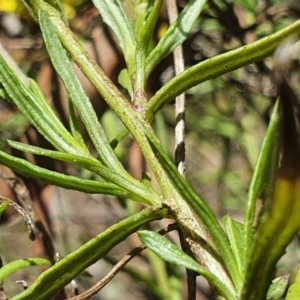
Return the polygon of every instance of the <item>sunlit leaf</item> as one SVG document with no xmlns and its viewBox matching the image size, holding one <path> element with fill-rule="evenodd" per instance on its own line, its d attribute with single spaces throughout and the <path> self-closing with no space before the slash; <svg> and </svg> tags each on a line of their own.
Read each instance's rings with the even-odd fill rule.
<svg viewBox="0 0 300 300">
<path fill-rule="evenodd" d="M 3 200 L 0 204 L 0 218 L 1 220 L 1 216 L 4 211 L 9 205 L 9 201 L 7 200 Z"/>
<path fill-rule="evenodd" d="M 238 222 L 234 220 L 228 216 L 226 216 L 222 218 L 222 222 L 224 223 L 226 232 L 230 242 L 231 247 L 233 251 L 235 258 L 237 262 L 240 273 L 243 274 L 245 269 L 245 242 L 244 238 L 245 226 L 241 223 Z"/>
<path fill-rule="evenodd" d="M 10 262 L 6 264 L 1 268 L 0 269 L 0 281 L 1 281 L 8 276 L 18 270 L 22 269 L 26 267 L 33 266 L 52 265 L 54 262 L 51 260 L 44 258 L 23 258 L 25 259 L 21 259 Z"/>
<path fill-rule="evenodd" d="M 63 47 L 54 30 L 51 22 L 48 17 L 48 15 L 42 9 L 39 13 L 39 20 L 45 43 L 53 65 L 58 74 L 62 80 L 68 93 L 68 95 L 74 106 L 78 112 L 83 123 L 84 123 L 99 156 L 104 164 L 121 173 L 126 173 L 120 162 L 115 155 L 110 146 L 104 131 L 93 108 L 91 103 L 84 91 L 67 54 Z"/>
<path fill-rule="evenodd" d="M 287 287 L 289 283 L 289 277 L 288 275 L 284 275 L 277 278 L 275 278 L 269 288 L 267 295 L 266 300 L 276 300 L 281 299 L 284 295 L 286 291 Z"/>
<path fill-rule="evenodd" d="M 127 62 L 131 60 L 134 52 L 136 42 L 134 35 L 134 31 L 130 22 L 122 6 L 121 1 L 117 0 L 113 1 L 109 0 L 93 0 L 94 5 L 99 11 L 104 21 L 112 30 L 116 36 L 119 42 L 120 47 L 123 51 L 125 58 Z"/>
<path fill-rule="evenodd" d="M 195 22 L 198 18 L 207 0 L 201 0 L 193 1 L 195 0 L 190 0 L 179 15 L 177 19 L 169 28 L 160 40 L 156 47 L 152 50 L 147 58 L 146 63 L 146 71 L 147 77 L 155 66 L 166 56 L 170 53 L 180 44 L 186 39 L 192 28 Z"/>
<path fill-rule="evenodd" d="M 196 261 L 186 254 L 177 246 L 166 239 L 157 233 L 152 231 L 143 230 L 138 232 L 138 235 L 142 242 L 157 255 L 162 259 L 168 262 L 179 265 L 183 266 L 200 274 L 204 276 L 214 288 L 218 291 L 219 295 L 223 296 L 227 299 L 233 299 L 233 294 L 226 285 L 219 280 L 217 276 L 213 274 L 206 269 L 199 265 Z"/>
<path fill-rule="evenodd" d="M 74 176 L 66 175 L 56 172 L 45 169 L 32 164 L 25 160 L 18 158 L 12 156 L 0 150 L 0 163 L 12 169 L 18 173 L 23 175 L 52 185 L 56 185 L 64 188 L 69 189 L 77 190 L 88 193 L 102 194 L 119 195 L 125 197 L 129 196 L 127 192 L 121 189 L 117 186 L 113 184 L 109 183 L 104 183 L 91 180 L 82 179 Z"/>
<path fill-rule="evenodd" d="M 24 84 L 21 81 L 14 72 L 8 65 L 0 54 L 0 81 L 4 88 L 10 99 L 30 121 L 37 129 L 53 146 L 62 151 L 79 154 L 81 150 L 76 142 L 68 131 L 64 127 L 60 121 L 53 112 L 49 113 L 48 103 L 42 98 L 37 98 L 37 93 L 32 93 L 28 87 Z"/>
<path fill-rule="evenodd" d="M 131 234 L 135 232 L 144 224 L 150 221 L 167 216 L 167 211 L 159 205 L 158 206 L 145 209 L 138 213 L 124 219 L 108 228 L 62 259 L 49 269 L 45 271 L 38 277 L 36 281 L 29 286 L 25 291 L 15 296 L 10 298 L 10 300 L 39 300 L 52 299 L 55 294 L 56 294 L 73 279 L 88 267 L 99 260 L 111 250 L 114 246 L 118 244 Z"/>
<path fill-rule="evenodd" d="M 222 253 L 223 262 L 226 266 L 233 282 L 238 287 L 241 283 L 240 273 L 227 237 L 214 215 L 207 205 L 196 193 L 183 177 L 179 174 L 177 169 L 173 163 L 161 147 L 145 129 L 145 133 L 154 152 L 157 158 L 168 175 L 173 184 L 184 199 L 194 211 L 197 216 L 207 231 L 211 243 L 218 253 Z"/>
<path fill-rule="evenodd" d="M 295 279 L 293 283 L 289 288 L 285 300 L 299 300 L 300 290 L 300 268 L 298 265 L 298 268 Z"/>
<path fill-rule="evenodd" d="M 21 151 L 28 152 L 35 154 L 49 157 L 73 164 L 91 171 L 99 175 L 104 179 L 110 182 L 115 184 L 118 188 L 119 192 L 124 188 L 123 195 L 125 192 L 130 199 L 135 200 L 149 204 L 153 204 L 153 201 L 158 197 L 155 192 L 150 192 L 139 182 L 136 184 L 126 180 L 122 175 L 116 172 L 105 166 L 99 161 L 92 157 L 78 156 L 71 154 L 55 151 L 44 149 L 39 147 L 33 146 L 18 142 L 12 141 L 8 141 L 10 146 Z M 108 189 L 103 193 L 108 194 L 110 189 Z M 105 183 L 103 183 L 103 190 L 105 190 Z"/>
</svg>

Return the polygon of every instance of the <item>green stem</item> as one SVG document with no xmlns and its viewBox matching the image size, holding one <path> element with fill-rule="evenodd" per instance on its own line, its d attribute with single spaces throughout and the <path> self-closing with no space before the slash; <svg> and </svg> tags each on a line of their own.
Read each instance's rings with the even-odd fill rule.
<svg viewBox="0 0 300 300">
<path fill-rule="evenodd" d="M 275 33 L 250 44 L 246 45 L 211 58 L 197 64 L 189 68 L 184 72 L 173 78 L 160 89 L 150 100 L 147 104 L 145 112 L 145 118 L 151 121 L 157 110 L 183 92 L 196 85 L 208 80 L 250 64 L 261 60 L 272 54 L 277 47 L 288 37 L 300 33 L 300 19 L 285 28 Z"/>
<path fill-rule="evenodd" d="M 146 103 L 147 99 L 145 91 L 145 50 L 142 48 L 138 46 L 136 50 L 135 60 L 136 66 L 131 78 L 133 82 L 133 104 L 137 109 L 138 110 L 142 110 Z"/>
<path fill-rule="evenodd" d="M 147 139 L 143 133 L 143 125 L 153 134 L 154 134 L 150 125 L 141 118 L 141 112 L 139 107 L 136 108 L 131 106 L 130 104 L 116 87 L 104 73 L 101 69 L 84 50 L 68 28 L 60 18 L 51 15 L 50 19 L 61 42 L 74 61 L 93 84 L 97 90 L 104 98 L 136 140 L 140 147 L 155 176 L 160 184 L 163 192 L 166 196 L 169 194 L 170 187 L 167 183 L 166 176 L 159 164 L 155 156 L 151 150 Z"/>
</svg>

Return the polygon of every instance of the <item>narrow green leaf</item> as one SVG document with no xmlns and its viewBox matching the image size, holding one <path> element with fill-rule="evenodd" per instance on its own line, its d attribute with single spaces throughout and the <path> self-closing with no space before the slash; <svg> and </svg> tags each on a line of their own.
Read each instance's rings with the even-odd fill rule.
<svg viewBox="0 0 300 300">
<path fill-rule="evenodd" d="M 298 265 L 298 268 L 295 279 L 293 283 L 289 288 L 285 300 L 299 300 L 300 290 L 300 265 Z"/>
<path fill-rule="evenodd" d="M 299 100 L 283 77 L 278 83 L 279 96 L 282 114 L 282 149 L 280 162 L 275 183 L 275 187 L 273 197 L 264 203 L 263 212 L 260 217 L 258 229 L 255 234 L 251 252 L 248 258 L 247 272 L 246 272 L 244 288 L 241 299 L 261 300 L 265 299 L 274 270 L 277 262 L 284 253 L 286 248 L 294 236 L 300 229 L 300 200 L 300 165 L 299 156 L 300 150 L 299 131 L 299 125 L 295 114 L 294 103 Z"/>
<path fill-rule="evenodd" d="M 76 142 L 68 131 L 64 127 L 59 120 L 53 113 L 49 114 L 49 110 L 48 105 L 44 98 L 34 98 L 38 93 L 32 93 L 27 86 L 24 85 L 0 54 L 0 81 L 4 87 L 6 92 L 9 96 L 10 99 L 30 121 L 45 138 L 55 147 L 61 151 L 76 154 L 81 152 L 80 146 Z"/>
<path fill-rule="evenodd" d="M 29 286 L 26 290 L 11 298 L 10 300 L 40 300 L 51 299 L 60 290 L 74 278 L 88 267 L 100 259 L 110 251 L 114 246 L 118 244 L 131 234 L 135 232 L 144 224 L 150 221 L 164 217 L 168 217 L 167 212 L 160 204 L 156 206 L 147 208 L 138 213 L 131 216 L 110 227 L 62 259 L 53 266 L 41 274 L 34 283 Z"/>
<path fill-rule="evenodd" d="M 23 175 L 52 185 L 56 185 L 67 189 L 71 189 L 93 194 L 103 194 L 116 195 L 124 197 L 128 197 L 129 196 L 128 192 L 111 183 L 105 183 L 82 179 L 74 176 L 65 175 L 57 172 L 47 170 L 43 168 L 34 165 L 22 159 L 14 157 L 5 153 L 5 152 L 0 151 L 0 163 L 6 166 Z"/>
<path fill-rule="evenodd" d="M 158 196 L 155 192 L 151 192 L 146 188 L 139 182 L 137 181 L 138 184 L 135 184 L 127 180 L 118 173 L 105 166 L 100 162 L 92 157 L 88 158 L 84 156 L 78 156 L 60 152 L 45 149 L 13 141 L 8 141 L 10 146 L 21 151 L 28 152 L 39 155 L 45 156 L 64 161 L 91 171 L 99 175 L 106 180 L 113 183 L 120 188 L 125 189 L 128 193 L 128 197 L 133 200 L 139 201 L 151 205 L 156 201 L 157 203 L 161 201 L 159 201 Z"/>
<path fill-rule="evenodd" d="M 20 269 L 31 266 L 32 266 L 53 265 L 54 261 L 44 258 L 26 258 L 22 259 L 16 260 L 6 264 L 1 268 L 0 269 L 0 281 L 1 281 L 11 274 L 15 272 Z"/>
<path fill-rule="evenodd" d="M 145 129 L 145 133 L 154 152 L 154 153 L 171 181 L 183 198 L 194 211 L 205 228 L 213 244 L 212 246 L 216 248 L 217 253 L 219 253 L 222 258 L 225 265 L 237 290 L 239 289 L 242 283 L 240 274 L 231 248 L 230 247 L 229 241 L 216 218 L 205 202 L 201 199 L 187 182 L 178 172 L 176 166 L 171 161 L 159 144 L 153 139 L 149 133 Z"/>
<path fill-rule="evenodd" d="M 196 261 L 186 254 L 174 244 L 169 241 L 157 233 L 152 231 L 143 230 L 138 232 L 138 235 L 143 244 L 144 244 L 162 259 L 168 262 L 179 265 L 183 266 L 200 274 L 205 277 L 212 286 L 218 291 L 219 295 L 224 296 L 227 300 L 231 299 L 235 299 L 233 293 L 229 290 L 227 286 L 220 281 L 217 276 L 213 274 L 206 269 L 199 265 Z"/>
<path fill-rule="evenodd" d="M 269 199 L 273 196 L 274 186 L 277 172 L 280 151 L 281 147 L 280 135 L 281 129 L 281 118 L 279 108 L 279 101 L 277 101 L 273 109 L 269 124 L 260 152 L 251 181 L 248 193 L 247 207 L 245 213 L 245 241 L 244 241 L 246 248 L 245 255 L 245 259 L 248 259 L 252 244 L 256 202 L 259 194 L 260 194 L 260 198 L 263 202 Z"/>
<path fill-rule="evenodd" d="M 159 183 L 163 193 L 168 194 L 169 184 L 165 181 L 166 177 L 164 172 L 158 163 L 156 158 L 149 149 L 147 139 L 144 134 L 140 129 L 143 125 L 144 121 L 143 116 L 143 107 L 135 107 L 131 105 L 120 91 L 105 74 L 101 68 L 95 62 L 86 52 L 70 30 L 60 18 L 50 11 L 49 16 L 57 34 L 62 44 L 75 62 L 95 87 L 100 94 L 114 111 L 135 139 L 140 146 L 143 153 L 147 161 Z M 128 178 L 128 180 L 134 181 L 132 177 Z M 147 129 L 151 131 L 151 128 Z"/>
<path fill-rule="evenodd" d="M 146 78 L 158 63 L 165 57 L 169 54 L 179 45 L 186 39 L 192 28 L 195 22 L 198 18 L 207 0 L 201 0 L 193 1 L 195 0 L 190 0 L 186 5 L 182 12 L 179 15 L 176 21 L 172 24 L 156 46 L 151 52 L 147 58 L 146 63 Z"/>
<path fill-rule="evenodd" d="M 289 283 L 289 275 L 285 275 L 278 277 L 273 280 L 272 283 L 269 288 L 267 295 L 266 300 L 277 300 L 282 299 L 285 293 Z M 300 293 L 299 295 L 298 293 L 298 299 L 299 297 Z"/>
<path fill-rule="evenodd" d="M 144 47 L 143 48 L 146 53 L 151 41 L 153 32 L 154 29 L 163 3 L 163 0 L 155 0 L 149 14 L 146 19 L 143 23 L 141 27 L 141 32 L 139 35 L 135 35 L 138 37 L 138 43 L 140 47 Z"/>
<path fill-rule="evenodd" d="M 119 42 L 119 45 L 125 57 L 126 62 L 129 63 L 135 53 L 135 47 L 136 43 L 134 35 L 134 31 L 130 22 L 126 14 L 120 1 L 118 0 L 110 1 L 112 0 L 93 0 L 94 5 L 98 10 L 104 21 L 112 30 L 116 36 Z"/>
<path fill-rule="evenodd" d="M 102 162 L 114 170 L 123 174 L 124 176 L 129 177 L 128 173 L 124 169 L 122 165 L 114 153 L 110 146 L 104 131 L 90 102 L 84 91 L 67 54 L 63 47 L 54 30 L 51 22 L 46 12 L 39 10 L 39 20 L 45 43 L 53 65 L 56 71 L 62 80 L 70 98 L 79 114 L 83 123 L 84 123 L 91 139 Z"/>
<path fill-rule="evenodd" d="M 272 54 L 276 49 L 288 36 L 300 34 L 300 20 L 298 20 L 281 30 L 257 41 L 241 47 L 216 56 L 199 63 L 189 68 L 182 73 L 176 76 L 169 81 L 151 98 L 147 104 L 145 115 L 148 120 L 152 120 L 153 116 L 157 110 L 161 108 L 162 106 L 190 88 L 210 79 L 215 78 L 221 75 L 258 61 Z"/>
<path fill-rule="evenodd" d="M 224 222 L 226 232 L 230 242 L 231 247 L 233 251 L 239 270 L 240 274 L 243 274 L 245 269 L 245 254 L 244 256 L 245 248 L 245 242 L 244 235 L 245 229 L 243 224 L 238 222 L 234 220 L 228 216 L 224 216 L 222 219 L 223 224 Z"/>
</svg>

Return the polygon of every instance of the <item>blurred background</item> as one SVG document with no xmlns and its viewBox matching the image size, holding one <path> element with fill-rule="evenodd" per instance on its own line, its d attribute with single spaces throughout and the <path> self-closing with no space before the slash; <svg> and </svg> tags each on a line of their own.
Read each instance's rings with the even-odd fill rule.
<svg viewBox="0 0 300 300">
<path fill-rule="evenodd" d="M 272 57 L 199 85 L 186 92 L 186 177 L 197 192 L 220 218 L 227 214 L 242 222 L 249 184 L 276 95 L 276 90 L 272 82 L 273 58 Z M 140 205 L 127 200 L 100 195 L 88 195 L 51 186 L 25 178 L 14 183 L 19 175 L 0 165 L 0 194 L 18 201 L 25 187 L 29 190 L 36 216 L 44 233 L 42 238 L 30 243 L 24 222 L 13 210 L 8 209 L 1 219 L 0 236 L 0 253 L 4 263 L 20 258 L 40 256 L 54 258 L 56 251 L 62 257 L 82 244 L 113 223 L 141 209 Z M 288 25 L 300 17 L 300 2 L 296 0 L 208 0 L 203 12 L 183 46 L 186 67 L 271 34 Z M 39 29 L 20 2 L 0 0 L 0 52 L 25 81 L 27 76 L 35 79 L 64 124 L 68 127 L 68 102 L 63 86 L 53 70 L 46 53 Z M 125 65 L 116 40 L 90 1 L 80 0 L 74 1 L 62 0 L 71 28 L 86 49 L 118 87 L 118 75 Z M 11 139 L 51 149 L 51 145 L 44 139 L 12 105 L 0 99 L 0 145 L 3 150 L 49 169 L 85 178 L 96 179 L 95 175 L 81 169 L 42 157 L 21 153 L 7 147 L 5 140 Z M 152 256 L 144 253 L 132 261 L 127 269 L 116 276 L 94 299 L 164 299 L 145 278 L 151 278 L 156 282 Z M 114 262 L 140 243 L 135 235 L 109 253 L 108 258 L 94 265 L 75 280 L 81 293 L 106 274 Z M 111 141 L 123 128 L 121 123 L 78 69 L 78 75 Z M 174 103 L 169 103 L 155 118 L 153 125 L 169 155 L 174 157 Z M 127 137 L 116 147 L 116 152 L 132 175 L 140 179 L 145 163 L 137 146 L 131 138 Z M 173 56 L 169 55 L 156 67 L 149 79 L 148 86 L 149 98 L 174 75 Z M 21 279 L 31 283 L 41 271 L 41 268 L 33 268 L 19 271 L 5 280 L 3 285 L 8 298 L 23 289 L 14 282 Z M 185 271 L 174 266 L 162 265 L 172 280 L 174 292 L 172 299 L 185 299 Z M 295 93 L 299 96 L 299 47 L 298 42 L 291 56 L 291 64 L 288 69 L 290 83 Z M 154 32 L 153 44 L 157 43 L 168 27 L 168 17 L 164 6 Z M 198 279 L 197 299 L 214 299 L 204 280 Z M 286 258 L 278 267 L 278 274 L 289 272 L 296 262 Z M 123 1 L 128 14 L 136 14 L 133 0 Z M 295 260 L 299 259 L 298 239 L 289 250 Z M 65 299 L 74 292 L 70 285 L 55 299 Z M 187 1 L 178 0 L 178 10 L 182 10 Z M 168 223 L 161 222 L 150 225 L 159 229 Z M 87 144 L 91 143 L 85 133 Z"/>
</svg>

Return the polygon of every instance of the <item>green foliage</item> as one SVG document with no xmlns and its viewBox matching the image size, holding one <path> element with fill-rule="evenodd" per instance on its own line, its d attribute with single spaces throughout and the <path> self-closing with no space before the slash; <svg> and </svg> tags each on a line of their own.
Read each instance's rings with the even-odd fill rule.
<svg viewBox="0 0 300 300">
<path fill-rule="evenodd" d="M 286 290 L 287 282 L 282 276 L 271 283 L 276 264 L 290 241 L 300 228 L 299 175 L 297 159 L 300 149 L 298 142 L 297 124 L 292 121 L 295 117 L 292 107 L 291 94 L 285 81 L 279 86 L 280 96 L 275 105 L 249 188 L 244 225 L 228 216 L 223 217 L 224 229 L 207 204 L 181 175 L 161 145 L 165 141 L 160 141 L 153 129 L 151 123 L 158 111 L 175 97 L 195 86 L 206 81 L 268 57 L 289 36 L 300 33 L 300 20 L 296 21 L 285 28 L 254 42 L 197 63 L 168 81 L 148 100 L 146 87 L 149 76 L 155 67 L 179 45 L 186 41 L 190 32 L 205 6 L 206 0 L 188 1 L 175 22 L 169 27 L 156 45 L 151 47 L 152 37 L 163 1 L 136 1 L 137 7 L 130 15 L 124 7 L 122 1 L 98 0 L 93 1 L 103 20 L 115 35 L 125 60 L 126 66 L 119 76 L 120 83 L 128 90 L 131 100 L 126 97 L 84 50 L 65 22 L 59 1 L 23 0 L 40 27 L 49 57 L 68 94 L 70 131 L 64 126 L 46 100 L 35 81 L 30 79 L 28 88 L 0 55 L 0 69 L 1 95 L 16 106 L 55 149 L 51 150 L 10 140 L 7 145 L 17 150 L 62 161 L 97 175 L 98 180 L 90 180 L 47 170 L 0 150 L 0 162 L 21 174 L 47 183 L 91 193 L 100 193 L 119 196 L 144 204 L 146 207 L 104 230 L 42 273 L 28 289 L 10 298 L 14 300 L 37 299 L 49 299 L 87 268 L 100 259 L 131 234 L 136 232 L 145 224 L 157 219 L 168 218 L 175 220 L 189 245 L 193 258 L 174 244 L 152 231 L 138 231 L 141 241 L 164 261 L 183 266 L 204 276 L 217 296 L 228 300 L 273 299 L 281 297 Z M 125 127 L 111 142 L 82 87 L 73 67 L 73 63 L 77 64 Z M 139 146 L 160 188 L 159 193 L 152 187 L 150 174 L 144 172 L 138 181 L 127 172 L 114 150 L 118 143 L 129 132 Z M 30 265 L 49 264 L 49 260 L 36 258 L 13 261 L 0 270 L 1 279 L 21 268 Z M 219 128 L 219 133 L 227 138 L 237 136 L 238 126 L 229 119 L 224 118 L 226 127 Z M 86 145 L 79 125 L 80 121 L 84 125 L 94 148 Z M 217 114 L 200 126 L 214 127 L 221 114 Z M 299 281 L 298 277 L 289 290 L 288 299 L 293 299 Z M 250 10 L 255 9 L 254 1 L 245 1 L 243 5 Z M 261 211 L 256 210 L 259 197 L 263 203 Z M 5 202 L 0 206 L 0 213 L 7 207 Z M 283 148 L 283 154 L 279 166 L 280 152 Z M 129 6 L 135 1 L 126 1 Z"/>
</svg>

